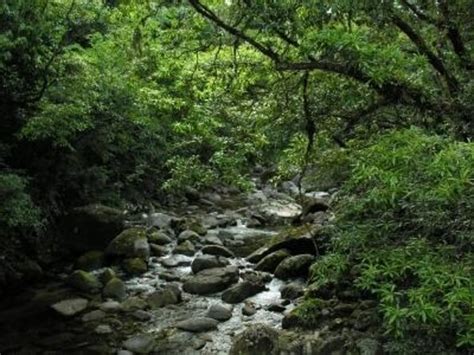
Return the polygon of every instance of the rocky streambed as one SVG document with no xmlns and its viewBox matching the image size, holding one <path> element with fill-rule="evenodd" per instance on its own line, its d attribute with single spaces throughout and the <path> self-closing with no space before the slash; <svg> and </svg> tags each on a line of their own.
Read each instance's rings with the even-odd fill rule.
<svg viewBox="0 0 474 355">
<path fill-rule="evenodd" d="M 343 303 L 328 299 L 326 313 L 320 315 L 321 327 L 310 330 L 300 319 L 313 319 L 320 309 L 307 309 L 308 317 L 294 310 L 302 302 L 309 268 L 319 253 L 314 231 L 329 220 L 327 193 L 311 194 L 311 202 L 303 209 L 290 195 L 267 188 L 248 195 L 231 197 L 214 193 L 203 196 L 193 196 L 196 203 L 184 203 L 173 210 L 143 215 L 141 219 L 130 219 L 122 232 L 102 243 L 96 238 L 91 242 L 97 249 L 85 252 L 68 271 L 47 284 L 25 291 L 0 311 L 0 353 L 37 353 L 160 354 L 276 354 L 281 353 L 322 354 L 347 348 L 346 342 L 354 335 L 345 324 L 356 321 L 359 313 L 368 318 L 373 305 L 354 301 Z M 369 337 L 365 344 L 352 346 L 356 353 L 378 353 L 381 344 Z M 86 239 L 91 237 L 90 225 L 98 224 L 103 237 L 107 229 L 105 223 L 116 223 L 107 213 L 107 218 L 86 223 Z M 73 243 L 77 248 L 83 246 L 78 235 Z M 301 226 L 288 228 L 291 221 L 297 221 Z M 371 326 L 370 322 L 358 331 L 363 332 Z M 354 314 L 353 320 L 343 318 Z M 367 337 L 356 337 L 359 342 Z"/>
</svg>

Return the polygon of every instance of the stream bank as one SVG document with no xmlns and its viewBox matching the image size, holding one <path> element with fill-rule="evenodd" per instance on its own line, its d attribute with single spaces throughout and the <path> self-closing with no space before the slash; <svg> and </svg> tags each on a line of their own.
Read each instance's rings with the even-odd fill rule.
<svg viewBox="0 0 474 355">
<path fill-rule="evenodd" d="M 102 216 L 102 223 L 96 226 L 82 216 L 72 228 L 71 244 L 85 252 L 75 263 L 47 284 L 27 290 L 4 306 L 0 312 L 1 352 L 20 354 L 42 353 L 47 354 L 80 353 L 117 354 L 225 354 L 232 353 L 305 354 L 350 353 L 377 354 L 381 352 L 381 343 L 372 334 L 378 323 L 374 312 L 375 306 L 369 299 L 361 303 L 358 296 L 343 294 L 313 303 L 305 301 L 304 296 L 309 267 L 324 249 L 319 240 L 318 231 L 331 220 L 327 193 L 307 192 L 304 208 L 295 201 L 296 189 L 289 182 L 282 192 L 266 186 L 247 194 L 223 191 L 201 195 L 193 191 L 188 192 L 188 201 L 163 211 L 144 214 L 139 218 L 127 218 L 125 229 L 116 235 L 118 229 L 111 210 L 94 207 Z M 86 251 L 91 244 L 98 249 Z"/>
</svg>

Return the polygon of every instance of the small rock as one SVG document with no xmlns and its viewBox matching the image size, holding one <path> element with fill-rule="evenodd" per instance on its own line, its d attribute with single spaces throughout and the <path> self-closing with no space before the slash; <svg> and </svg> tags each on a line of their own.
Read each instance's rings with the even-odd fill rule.
<svg viewBox="0 0 474 355">
<path fill-rule="evenodd" d="M 148 240 L 149 242 L 160 246 L 169 244 L 173 241 L 172 240 L 169 236 L 164 233 L 160 231 L 154 231 L 148 236 Z"/>
<path fill-rule="evenodd" d="M 216 236 L 206 236 L 202 241 L 203 244 L 208 245 L 218 245 L 223 246 L 223 243 L 221 239 Z"/>
<path fill-rule="evenodd" d="M 56 311 L 62 315 L 67 316 L 72 316 L 82 311 L 87 308 L 88 302 L 88 300 L 81 298 L 77 298 L 73 299 L 70 299 L 61 301 L 52 305 L 51 307 Z"/>
<path fill-rule="evenodd" d="M 148 296 L 147 301 L 148 305 L 153 309 L 163 307 L 167 305 L 180 303 L 181 299 L 181 295 L 179 289 L 178 290 L 168 287 L 168 288 L 161 290 L 156 291 Z"/>
<path fill-rule="evenodd" d="M 191 265 L 191 261 L 189 257 L 182 255 L 177 254 L 179 255 L 174 255 L 167 258 L 164 258 L 160 260 L 160 262 L 164 267 L 169 268 L 174 268 L 182 266 L 187 266 Z"/>
<path fill-rule="evenodd" d="M 255 283 L 247 281 L 243 281 L 231 287 L 225 291 L 222 295 L 222 301 L 233 304 L 241 302 L 247 298 L 252 296 L 264 290 L 265 290 L 265 285 L 260 283 Z"/>
<path fill-rule="evenodd" d="M 139 275 L 144 273 L 147 271 L 148 267 L 146 263 L 143 259 L 139 258 L 130 258 L 132 259 L 128 259 L 124 260 L 123 265 L 124 270 L 128 273 L 132 275 Z"/>
<path fill-rule="evenodd" d="M 180 254 L 188 256 L 193 256 L 196 252 L 196 251 L 195 247 L 191 241 L 187 240 L 178 245 L 173 251 L 174 254 Z"/>
<path fill-rule="evenodd" d="M 146 354 L 151 353 L 155 345 L 155 342 L 152 336 L 146 334 L 142 335 L 135 336 L 125 341 L 123 345 L 126 349 L 134 353 L 142 354 Z"/>
<path fill-rule="evenodd" d="M 247 301 L 242 309 L 242 314 L 246 316 L 253 316 L 257 311 L 254 304 Z"/>
<path fill-rule="evenodd" d="M 101 310 L 105 312 L 116 312 L 121 310 L 121 306 L 119 302 L 115 301 L 107 301 L 99 305 L 100 310 Z"/>
<path fill-rule="evenodd" d="M 155 256 L 160 257 L 166 255 L 167 251 L 166 247 L 159 245 L 151 243 L 150 244 L 150 252 L 152 256 Z"/>
<path fill-rule="evenodd" d="M 185 241 L 189 241 L 195 243 L 200 241 L 200 236 L 195 231 L 189 230 L 185 230 L 178 235 L 178 243 L 181 243 Z"/>
<path fill-rule="evenodd" d="M 102 324 L 104 325 L 98 325 L 95 329 L 95 333 L 100 334 L 108 334 L 112 333 L 112 330 L 110 326 L 108 325 Z"/>
<path fill-rule="evenodd" d="M 147 307 L 147 302 L 143 299 L 137 296 L 133 296 L 135 297 L 130 297 L 123 302 L 122 303 L 120 308 L 127 312 L 143 309 Z"/>
<path fill-rule="evenodd" d="M 203 247 L 202 250 L 201 250 L 203 254 L 217 255 L 218 256 L 230 257 L 234 258 L 235 256 L 230 250 L 220 245 L 210 245 Z"/>
<path fill-rule="evenodd" d="M 234 266 L 229 266 L 224 268 L 215 268 L 203 270 L 186 280 L 183 285 L 183 290 L 190 293 L 197 294 L 209 294 L 219 292 L 225 289 L 238 281 L 239 273 L 238 268 Z"/>
<path fill-rule="evenodd" d="M 293 282 L 283 286 L 280 290 L 282 299 L 292 300 L 302 296 L 304 293 L 304 286 L 299 283 Z"/>
<path fill-rule="evenodd" d="M 207 269 L 226 266 L 230 264 L 228 260 L 228 259 L 225 258 L 220 256 L 208 255 L 203 255 L 195 258 L 191 265 L 191 266 L 193 273 L 197 273 L 200 271 Z"/>
<path fill-rule="evenodd" d="M 219 322 L 213 318 L 203 317 L 195 317 L 181 321 L 176 324 L 176 328 L 187 331 L 194 332 L 202 332 L 211 330 L 216 329 Z"/>
<path fill-rule="evenodd" d="M 100 278 L 103 284 L 107 284 L 110 280 L 116 277 L 116 274 L 114 270 L 110 268 L 109 268 L 104 269 L 104 270 L 100 276 Z"/>
<path fill-rule="evenodd" d="M 219 321 L 225 321 L 231 318 L 232 316 L 232 308 L 224 305 L 218 304 L 213 304 L 209 309 L 207 313 L 207 317 L 215 319 Z"/>
<path fill-rule="evenodd" d="M 152 318 L 152 314 L 143 310 L 138 310 L 134 312 L 133 311 L 132 316 L 135 318 L 142 321 L 146 321 L 151 319 Z"/>
<path fill-rule="evenodd" d="M 84 322 L 94 321 L 99 320 L 105 318 L 106 314 L 104 311 L 100 310 L 94 310 L 83 315 L 82 320 Z"/>
<path fill-rule="evenodd" d="M 121 301 L 125 299 L 127 295 L 126 288 L 126 287 L 123 281 L 118 278 L 115 277 L 110 280 L 106 285 L 103 290 L 103 297 L 106 298 L 110 298 L 115 299 Z"/>
<path fill-rule="evenodd" d="M 120 349 L 117 353 L 117 355 L 133 355 L 133 352 L 126 350 L 121 349 L 121 351 Z"/>
<path fill-rule="evenodd" d="M 268 311 L 276 312 L 277 313 L 281 313 L 285 311 L 286 309 L 285 307 L 280 304 L 275 303 L 270 305 L 267 308 Z"/>
</svg>

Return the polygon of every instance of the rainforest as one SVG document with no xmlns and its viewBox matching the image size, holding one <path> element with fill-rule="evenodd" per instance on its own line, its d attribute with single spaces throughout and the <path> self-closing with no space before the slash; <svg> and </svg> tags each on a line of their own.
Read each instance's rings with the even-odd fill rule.
<svg viewBox="0 0 474 355">
<path fill-rule="evenodd" d="M 392 354 L 473 354 L 474 345 L 474 2 L 467 0 L 0 0 L 0 354 L 336 354 L 367 355 Z"/>
</svg>

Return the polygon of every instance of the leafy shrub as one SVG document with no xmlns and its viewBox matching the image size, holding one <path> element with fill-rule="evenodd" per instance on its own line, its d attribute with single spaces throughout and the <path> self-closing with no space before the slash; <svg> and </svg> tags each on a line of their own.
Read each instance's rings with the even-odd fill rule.
<svg viewBox="0 0 474 355">
<path fill-rule="evenodd" d="M 436 136 L 428 135 L 415 128 L 392 132 L 370 142 L 350 155 L 350 175 L 343 188 L 336 204 L 336 226 L 332 244 L 334 251 L 312 267 L 313 287 L 319 287 L 344 277 L 344 272 L 328 273 L 337 263 L 339 271 L 346 264 L 355 279 L 355 286 L 371 293 L 378 298 L 387 333 L 405 341 L 419 337 L 440 340 L 448 347 L 454 343 L 460 346 L 474 346 L 474 335 L 472 331 L 474 323 L 474 281 L 472 276 L 474 272 L 474 231 L 472 223 L 474 212 L 474 144 L 458 142 Z"/>
<path fill-rule="evenodd" d="M 26 179 L 15 174 L 9 173 L 0 173 L 0 213 L 1 217 L 0 221 L 0 225 L 3 229 L 11 230 L 15 228 L 30 229 L 36 227 L 40 224 L 40 216 L 39 211 L 32 201 L 30 196 L 26 191 L 27 182 Z M 4 234 L 5 230 L 2 231 Z"/>
</svg>

